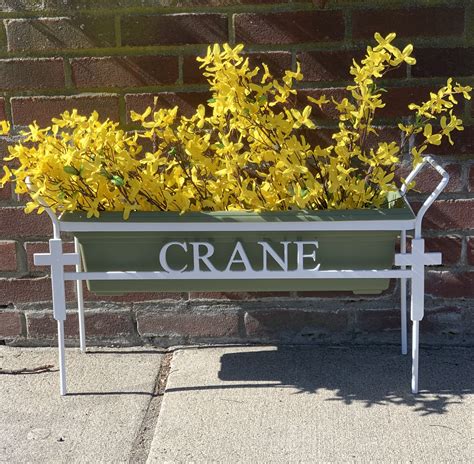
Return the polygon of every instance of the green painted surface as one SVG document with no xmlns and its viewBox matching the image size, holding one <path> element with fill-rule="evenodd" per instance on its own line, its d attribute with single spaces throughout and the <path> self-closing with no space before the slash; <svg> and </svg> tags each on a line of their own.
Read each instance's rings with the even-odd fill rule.
<svg viewBox="0 0 474 464">
<path fill-rule="evenodd" d="M 413 214 L 408 208 L 396 208 L 387 210 L 375 210 L 265 213 L 229 212 L 179 214 L 158 212 L 133 214 L 129 221 L 144 222 L 186 222 L 190 224 L 189 232 L 91 232 L 75 233 L 80 243 L 85 271 L 161 271 L 159 253 L 163 245 L 169 242 L 210 242 L 216 249 L 209 261 L 219 270 L 225 269 L 237 241 L 241 242 L 254 270 L 262 270 L 262 248 L 257 241 L 265 241 L 282 257 L 283 251 L 282 241 L 318 241 L 319 245 L 316 255 L 321 270 L 334 269 L 377 269 L 390 268 L 393 264 L 395 244 L 398 232 L 234 232 L 192 232 L 192 224 L 196 222 L 241 222 L 322 221 L 400 219 L 413 219 Z M 123 281 L 88 281 L 88 289 L 99 294 L 119 294 L 138 291 L 168 291 L 172 292 L 197 291 L 347 291 L 376 294 L 388 288 L 388 279 L 313 280 L 280 279 L 216 281 L 217 280 Z M 169 247 L 167 255 L 169 265 L 174 269 L 193 269 L 192 249 L 188 247 L 188 254 L 179 246 Z M 61 221 L 116 222 L 121 220 L 121 213 L 102 214 L 100 218 L 87 220 L 79 214 L 70 214 Z M 296 245 L 290 244 L 288 248 L 289 270 L 296 268 Z M 281 270 L 276 261 L 268 257 L 268 270 Z M 231 269 L 236 271 L 245 269 L 243 265 L 235 264 Z M 305 267 L 312 267 L 313 263 L 309 259 Z"/>
</svg>

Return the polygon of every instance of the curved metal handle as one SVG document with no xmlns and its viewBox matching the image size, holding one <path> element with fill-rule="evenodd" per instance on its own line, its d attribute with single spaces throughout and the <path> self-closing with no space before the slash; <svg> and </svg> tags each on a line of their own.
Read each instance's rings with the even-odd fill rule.
<svg viewBox="0 0 474 464">
<path fill-rule="evenodd" d="M 439 196 L 449 182 L 449 175 L 431 156 L 425 156 L 422 161 L 416 166 L 406 179 L 404 184 L 401 188 L 402 195 L 406 193 L 408 186 L 425 166 L 429 163 L 442 177 L 442 179 L 433 192 L 429 195 L 416 215 L 415 228 L 415 238 L 421 238 L 421 230 L 423 217 L 428 209 Z"/>
<path fill-rule="evenodd" d="M 60 226 L 58 218 L 42 198 L 39 198 L 38 201 L 44 208 L 46 212 L 49 216 L 52 222 L 53 228 L 53 238 L 55 239 L 59 239 L 60 237 Z M 33 191 L 32 184 L 30 180 L 29 176 L 25 179 L 25 183 L 30 191 Z"/>
</svg>

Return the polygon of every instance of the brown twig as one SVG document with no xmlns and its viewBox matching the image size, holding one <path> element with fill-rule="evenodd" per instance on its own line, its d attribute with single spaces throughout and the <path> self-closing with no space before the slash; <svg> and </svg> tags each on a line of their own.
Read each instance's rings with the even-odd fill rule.
<svg viewBox="0 0 474 464">
<path fill-rule="evenodd" d="M 43 365 L 38 367 L 30 368 L 8 369 L 6 369 L 0 368 L 0 374 L 16 375 L 20 374 L 29 373 L 39 373 L 50 372 L 54 366 L 55 365 Z"/>
</svg>

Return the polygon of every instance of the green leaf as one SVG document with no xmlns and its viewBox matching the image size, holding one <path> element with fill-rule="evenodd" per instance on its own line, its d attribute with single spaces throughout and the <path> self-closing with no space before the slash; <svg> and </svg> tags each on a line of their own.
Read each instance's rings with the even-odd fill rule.
<svg viewBox="0 0 474 464">
<path fill-rule="evenodd" d="M 216 101 L 216 99 L 215 98 L 211 98 L 207 100 L 207 103 L 215 103 Z"/>
<path fill-rule="evenodd" d="M 77 169 L 72 166 L 68 165 L 67 165 L 63 168 L 66 173 L 72 175 L 79 175 L 80 173 Z"/>
<path fill-rule="evenodd" d="M 112 178 L 111 182 L 118 187 L 120 187 L 124 185 L 124 180 L 120 176 L 114 175 Z"/>
</svg>

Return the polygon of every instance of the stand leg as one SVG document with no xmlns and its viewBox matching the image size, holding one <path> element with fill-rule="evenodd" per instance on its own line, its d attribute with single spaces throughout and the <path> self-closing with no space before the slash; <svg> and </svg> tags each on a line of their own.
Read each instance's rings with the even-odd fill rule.
<svg viewBox="0 0 474 464">
<path fill-rule="evenodd" d="M 51 265 L 52 300 L 53 304 L 53 315 L 58 324 L 58 340 L 59 356 L 60 378 L 60 391 L 61 395 L 66 395 L 66 374 L 65 357 L 64 334 L 64 322 L 66 319 L 66 296 L 65 292 L 64 265 L 79 265 L 79 257 L 76 253 L 72 254 L 64 254 L 61 238 L 54 238 L 49 241 L 50 252 L 45 254 L 40 253 L 34 255 L 34 261 L 35 265 Z"/>
<path fill-rule="evenodd" d="M 84 353 L 86 350 L 85 327 L 84 303 L 83 296 L 83 290 L 82 281 L 78 280 L 76 283 L 76 290 L 78 306 L 79 331 L 80 339 L 80 351 Z M 75 249 L 75 253 L 79 255 L 79 243 L 76 237 L 74 240 Z M 81 272 L 81 265 L 80 263 L 76 265 L 76 272 Z"/>
<path fill-rule="evenodd" d="M 407 278 L 402 278 L 400 282 L 401 288 L 401 351 L 402 355 L 406 355 L 408 350 L 407 345 Z M 406 253 L 406 231 L 401 231 L 400 248 L 401 253 Z M 401 269 L 406 269 L 406 266 L 401 266 Z"/>
<path fill-rule="evenodd" d="M 419 321 L 413 321 L 412 332 L 412 374 L 411 385 L 412 393 L 414 394 L 418 393 L 418 371 L 419 349 Z"/>
<path fill-rule="evenodd" d="M 60 392 L 61 396 L 65 396 L 67 394 L 66 385 L 66 376 L 65 357 L 65 353 L 64 330 L 64 320 L 57 320 L 58 328 L 58 340 L 59 358 L 60 380 Z"/>
</svg>

